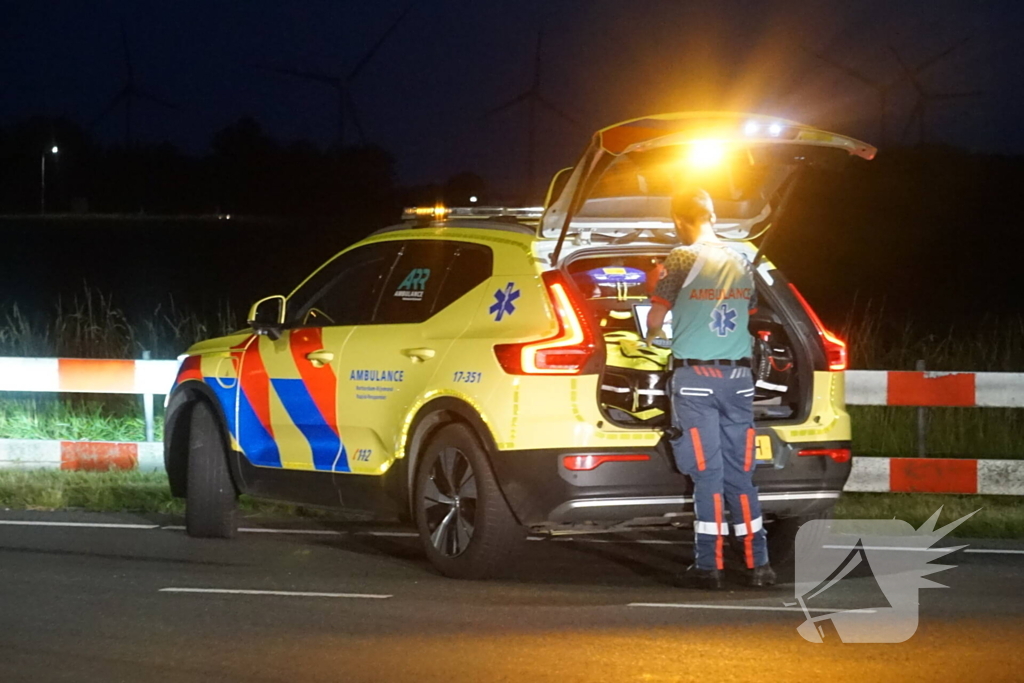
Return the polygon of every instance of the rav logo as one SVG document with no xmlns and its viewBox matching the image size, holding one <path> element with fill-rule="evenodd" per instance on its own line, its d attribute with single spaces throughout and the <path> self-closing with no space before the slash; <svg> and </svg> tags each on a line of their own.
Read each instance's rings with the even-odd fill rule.
<svg viewBox="0 0 1024 683">
<path fill-rule="evenodd" d="M 403 298 L 403 300 L 419 300 L 423 298 L 425 287 L 431 272 L 429 268 L 418 268 L 410 271 L 409 273 L 396 290 L 394 296 Z"/>
</svg>

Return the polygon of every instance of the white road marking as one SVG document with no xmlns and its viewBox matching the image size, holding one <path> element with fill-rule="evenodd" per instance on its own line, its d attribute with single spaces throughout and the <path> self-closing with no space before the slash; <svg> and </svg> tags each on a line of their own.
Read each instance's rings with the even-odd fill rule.
<svg viewBox="0 0 1024 683">
<path fill-rule="evenodd" d="M 863 546 L 865 550 L 891 550 L 900 551 L 923 552 L 939 552 L 948 553 L 956 550 L 959 548 L 943 548 L 921 547 L 880 546 Z M 831 549 L 852 550 L 857 546 L 837 545 L 822 545 L 822 549 Z"/>
<path fill-rule="evenodd" d="M 387 594 L 337 593 L 317 592 L 234 589 L 195 588 L 178 587 L 164 587 L 157 592 L 200 594 L 219 594 L 300 597 L 352 598 L 363 599 L 387 599 L 394 596 Z"/>
<path fill-rule="evenodd" d="M 967 549 L 963 551 L 967 553 L 1002 554 L 1024 555 L 1024 550 L 1004 549 L 983 549 L 979 548 L 977 549 Z"/>
<path fill-rule="evenodd" d="M 343 535 L 343 532 L 330 530 L 314 529 L 290 529 L 260 528 L 239 528 L 238 531 L 244 533 L 290 534 L 319 535 L 335 535 L 333 536 Z"/>
<path fill-rule="evenodd" d="M 588 538 L 573 536 L 557 536 L 553 537 L 535 536 L 528 536 L 527 541 L 581 542 L 615 544 L 640 544 L 663 545 L 692 545 L 692 541 L 681 541 L 662 539 L 610 539 Z"/>
<path fill-rule="evenodd" d="M 762 606 L 703 604 L 663 603 L 630 603 L 626 606 L 634 607 L 676 608 L 691 609 L 706 609 L 729 610 L 754 611 L 793 612 L 805 612 L 801 607 Z M 807 612 L 820 613 L 848 612 L 853 613 L 876 613 L 874 609 L 858 609 L 844 610 L 838 609 L 808 609 Z"/>
<path fill-rule="evenodd" d="M 129 524 L 105 523 L 56 522 L 40 521 L 6 520 L 0 520 L 0 525 L 13 526 L 35 526 L 58 527 L 93 528 L 132 529 L 147 530 L 158 529 L 160 525 Z"/>
</svg>

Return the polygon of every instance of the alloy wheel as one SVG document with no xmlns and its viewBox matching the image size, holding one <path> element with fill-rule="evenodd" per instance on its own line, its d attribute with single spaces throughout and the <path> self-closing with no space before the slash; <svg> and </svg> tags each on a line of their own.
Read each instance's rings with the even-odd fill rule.
<svg viewBox="0 0 1024 683">
<path fill-rule="evenodd" d="M 476 524 L 477 488 L 475 476 L 469 461 L 459 448 L 449 447 L 442 450 L 434 463 L 423 491 L 427 525 L 432 545 L 445 556 L 455 557 L 466 551 L 472 539 Z"/>
</svg>

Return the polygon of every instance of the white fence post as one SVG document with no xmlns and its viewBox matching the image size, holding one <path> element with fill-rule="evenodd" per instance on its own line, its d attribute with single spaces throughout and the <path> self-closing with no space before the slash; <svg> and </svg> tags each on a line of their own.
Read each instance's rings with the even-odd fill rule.
<svg viewBox="0 0 1024 683">
<path fill-rule="evenodd" d="M 143 396 L 146 442 L 152 442 L 155 440 L 154 413 L 154 395 L 146 392 Z M 142 353 L 142 360 L 151 360 L 151 352 L 145 349 Z"/>
</svg>

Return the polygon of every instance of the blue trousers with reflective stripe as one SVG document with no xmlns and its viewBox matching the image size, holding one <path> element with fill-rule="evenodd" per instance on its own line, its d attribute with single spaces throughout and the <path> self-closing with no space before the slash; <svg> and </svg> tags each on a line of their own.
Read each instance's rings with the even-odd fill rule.
<svg viewBox="0 0 1024 683">
<path fill-rule="evenodd" d="M 743 560 L 749 569 L 769 562 L 757 489 L 752 482 L 755 465 L 753 410 L 754 387 L 750 368 L 705 365 L 680 367 L 674 371 L 671 387 L 673 424 L 681 434 L 671 442 L 677 467 L 694 482 L 695 538 L 695 561 L 698 569 L 723 569 L 723 537 L 729 533 L 727 518 L 742 545 Z"/>
</svg>

